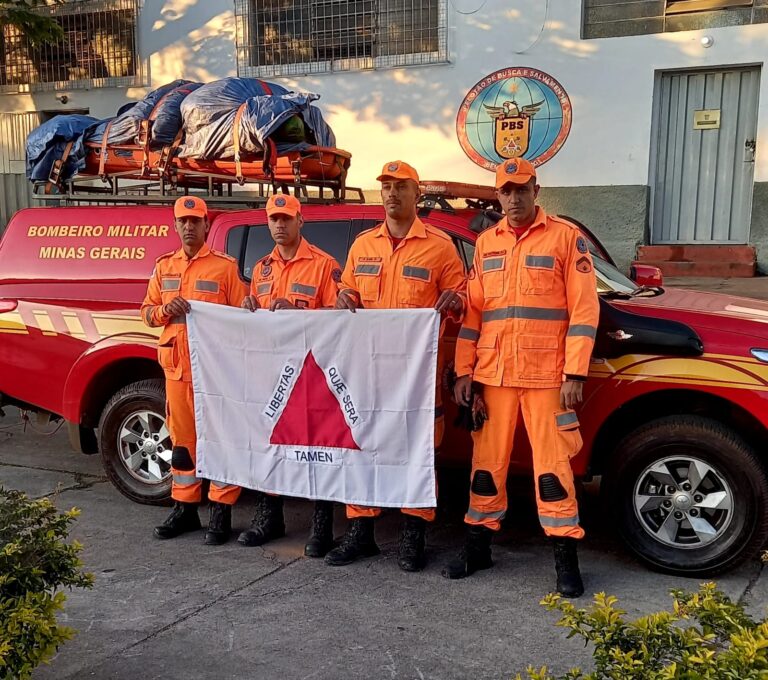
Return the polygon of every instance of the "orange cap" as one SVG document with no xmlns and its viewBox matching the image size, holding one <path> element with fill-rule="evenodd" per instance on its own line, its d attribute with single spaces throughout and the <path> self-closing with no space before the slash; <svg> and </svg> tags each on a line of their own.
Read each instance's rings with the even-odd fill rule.
<svg viewBox="0 0 768 680">
<path fill-rule="evenodd" d="M 199 217 L 207 217 L 207 204 L 201 198 L 194 196 L 182 196 L 176 200 L 174 207 L 174 217 L 179 218 L 188 216 Z"/>
<path fill-rule="evenodd" d="M 377 181 L 382 181 L 385 179 L 411 179 L 418 183 L 420 181 L 417 171 L 410 165 L 402 161 L 392 161 L 384 165 L 381 174 L 377 177 Z"/>
<path fill-rule="evenodd" d="M 301 213 L 301 203 L 293 195 L 279 193 L 271 195 L 266 205 L 266 211 L 268 216 L 275 214 L 284 214 L 293 217 Z"/>
<path fill-rule="evenodd" d="M 523 158 L 516 158 L 508 160 L 497 166 L 495 187 L 498 189 L 508 183 L 525 184 L 532 178 L 536 179 L 536 171 L 533 165 L 527 160 Z"/>
</svg>

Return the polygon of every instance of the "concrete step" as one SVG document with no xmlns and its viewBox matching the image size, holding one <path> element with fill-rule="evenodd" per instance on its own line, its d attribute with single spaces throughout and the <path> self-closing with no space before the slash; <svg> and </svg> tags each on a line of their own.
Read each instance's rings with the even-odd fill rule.
<svg viewBox="0 0 768 680">
<path fill-rule="evenodd" d="M 660 267 L 665 279 L 669 277 L 710 277 L 723 278 L 742 277 L 747 278 L 755 276 L 756 269 L 754 261 L 750 264 L 735 262 L 730 262 L 725 260 L 717 262 L 713 261 L 675 261 L 649 260 L 645 259 L 637 263 Z"/>
<path fill-rule="evenodd" d="M 637 250 L 637 259 L 646 263 L 662 261 L 685 262 L 720 262 L 724 261 L 749 265 L 754 263 L 756 258 L 756 252 L 754 247 L 749 245 L 699 245 L 677 244 L 675 245 L 649 245 L 639 246 Z"/>
</svg>

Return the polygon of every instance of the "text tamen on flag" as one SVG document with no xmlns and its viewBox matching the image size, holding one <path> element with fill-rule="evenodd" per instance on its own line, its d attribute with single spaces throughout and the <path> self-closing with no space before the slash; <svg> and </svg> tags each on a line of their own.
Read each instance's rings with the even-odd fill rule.
<svg viewBox="0 0 768 680">
<path fill-rule="evenodd" d="M 436 504 L 434 468 L 434 429 L 437 355 L 440 318 L 435 310 L 360 310 L 354 314 L 344 310 L 253 312 L 193 301 L 188 326 L 197 433 L 197 476 L 278 494 L 382 507 L 430 507 Z"/>
</svg>

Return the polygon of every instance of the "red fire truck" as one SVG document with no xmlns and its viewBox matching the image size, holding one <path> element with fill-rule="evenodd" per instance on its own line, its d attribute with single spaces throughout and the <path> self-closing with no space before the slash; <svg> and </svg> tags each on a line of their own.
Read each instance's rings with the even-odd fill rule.
<svg viewBox="0 0 768 680">
<path fill-rule="evenodd" d="M 696 576 L 723 571 L 756 552 L 768 538 L 768 303 L 661 286 L 658 269 L 634 270 L 634 281 L 621 273 L 587 227 L 582 228 L 594 255 L 602 314 L 594 357 L 580 417 L 585 447 L 572 463 L 578 476 L 600 475 L 603 494 L 630 549 L 653 568 Z M 156 361 L 157 330 L 145 327 L 138 312 L 156 257 L 179 247 L 170 206 L 176 195 L 141 191 L 83 194 L 70 187 L 66 194 L 49 196 L 54 204 L 19 211 L 8 224 L 0 245 L 0 402 L 64 418 L 75 450 L 101 455 L 107 475 L 122 493 L 140 503 L 162 503 L 169 497 L 171 444 L 165 423 L 162 373 Z M 238 259 L 242 278 L 249 281 L 255 263 L 272 249 L 261 194 L 217 192 L 202 188 L 213 209 L 209 245 Z M 449 234 L 467 268 L 471 265 L 476 235 L 499 218 L 489 188 L 426 181 L 421 217 Z M 304 236 L 343 263 L 355 235 L 383 220 L 383 207 L 350 199 L 350 189 L 332 198 L 320 196 L 306 201 Z M 472 450 L 467 432 L 456 430 L 446 435 L 441 460 L 467 464 Z M 530 458 L 523 440 L 516 445 L 512 473 L 530 473 Z M 450 429 L 456 410 L 446 393 L 446 424 Z M 448 358 L 458 329 L 452 325 L 445 336 Z"/>
</svg>

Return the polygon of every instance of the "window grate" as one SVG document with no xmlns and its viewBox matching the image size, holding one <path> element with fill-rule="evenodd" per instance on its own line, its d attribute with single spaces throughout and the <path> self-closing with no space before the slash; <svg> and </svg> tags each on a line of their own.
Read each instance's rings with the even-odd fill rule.
<svg viewBox="0 0 768 680">
<path fill-rule="evenodd" d="M 33 47 L 18 29 L 12 26 L 4 26 L 0 54 L 0 92 L 11 92 L 62 89 L 79 89 L 109 86 L 138 86 L 144 84 L 141 64 L 137 52 L 137 21 L 140 0 L 66 0 L 61 4 L 38 7 L 37 12 L 53 17 L 62 27 L 63 37 L 56 42 Z"/>
<path fill-rule="evenodd" d="M 241 76 L 254 77 L 283 76 L 432 64 L 447 62 L 447 0 L 235 0 L 237 35 L 238 72 Z"/>
</svg>

